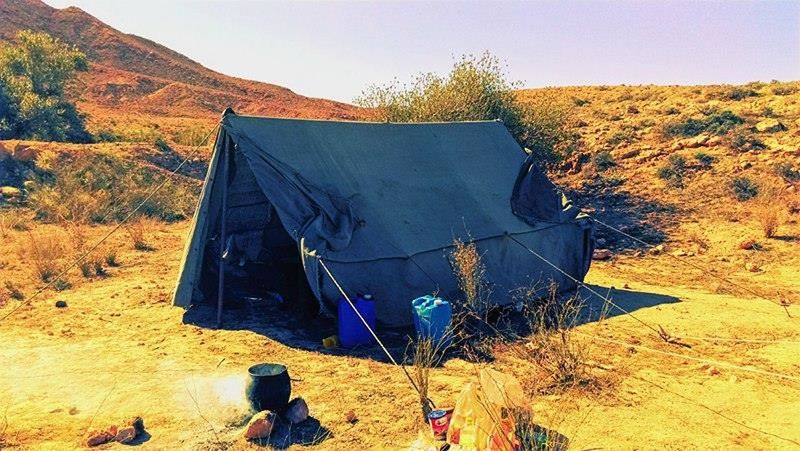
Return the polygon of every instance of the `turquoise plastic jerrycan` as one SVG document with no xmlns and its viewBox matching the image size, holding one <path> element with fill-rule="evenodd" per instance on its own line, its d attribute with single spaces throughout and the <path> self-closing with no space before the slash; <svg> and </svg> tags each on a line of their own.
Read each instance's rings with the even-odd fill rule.
<svg viewBox="0 0 800 451">
<path fill-rule="evenodd" d="M 445 301 L 440 298 L 427 295 L 412 301 L 412 311 L 415 328 L 418 336 L 431 339 L 442 346 L 448 346 L 452 338 L 452 334 L 449 332 L 452 316 L 452 308 L 449 302 Z"/>
</svg>

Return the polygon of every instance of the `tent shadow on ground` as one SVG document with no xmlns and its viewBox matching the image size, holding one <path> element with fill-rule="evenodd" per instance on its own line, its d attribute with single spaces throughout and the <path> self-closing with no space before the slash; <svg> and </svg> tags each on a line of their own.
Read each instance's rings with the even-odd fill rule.
<svg viewBox="0 0 800 451">
<path fill-rule="evenodd" d="M 323 339 L 337 334 L 337 326 L 335 320 L 319 316 L 309 316 L 284 308 L 274 301 L 269 299 L 248 298 L 234 302 L 227 301 L 223 317 L 222 330 L 244 330 L 254 332 L 290 347 L 332 355 L 350 356 L 389 362 L 378 346 L 358 346 L 354 348 L 325 348 L 322 343 Z M 396 360 L 400 361 L 406 352 L 407 343 L 414 334 L 413 327 L 385 327 L 379 324 L 377 334 Z M 183 322 L 205 328 L 216 329 L 216 307 L 208 304 L 194 305 L 184 313 Z"/>
<path fill-rule="evenodd" d="M 565 190 L 565 195 L 577 206 L 585 211 L 589 211 L 593 217 L 649 244 L 657 245 L 667 241 L 668 231 L 677 225 L 677 210 L 675 206 L 634 195 L 621 188 L 594 184 L 588 184 L 580 190 Z M 643 250 L 648 247 L 598 223 L 595 227 L 594 237 L 602 243 L 598 248 L 608 248 L 618 252 L 629 250 Z"/>
<path fill-rule="evenodd" d="M 655 307 L 660 305 L 680 302 L 679 298 L 673 296 L 626 289 L 611 288 L 598 285 L 587 284 L 587 287 L 604 296 L 626 311 L 631 313 L 643 308 Z M 584 316 L 581 320 L 580 324 L 598 321 L 601 317 L 610 318 L 627 314 L 619 309 L 606 304 L 606 300 L 584 288 L 580 288 L 579 293 L 584 303 Z"/>
<path fill-rule="evenodd" d="M 286 310 L 275 302 L 265 299 L 249 298 L 235 303 L 229 303 L 224 313 L 222 329 L 251 331 L 279 342 L 290 347 L 332 355 L 356 357 L 388 362 L 387 358 L 378 346 L 372 345 L 348 349 L 340 347 L 329 349 L 322 345 L 322 339 L 337 333 L 335 320 L 321 317 L 305 317 L 298 313 Z M 640 309 L 679 302 L 677 297 L 640 291 L 612 288 L 596 285 L 586 285 L 596 292 L 610 298 L 613 302 L 630 313 Z M 377 334 L 398 362 L 412 351 L 407 346 L 414 335 L 413 327 L 383 327 L 379 326 Z M 584 315 L 581 319 L 581 324 L 598 320 L 605 310 L 605 318 L 625 315 L 622 311 L 613 307 L 603 310 L 604 300 L 582 287 L 579 292 L 585 303 Z M 206 328 L 216 328 L 216 307 L 206 304 L 194 306 L 185 312 L 183 319 L 184 323 Z"/>
</svg>

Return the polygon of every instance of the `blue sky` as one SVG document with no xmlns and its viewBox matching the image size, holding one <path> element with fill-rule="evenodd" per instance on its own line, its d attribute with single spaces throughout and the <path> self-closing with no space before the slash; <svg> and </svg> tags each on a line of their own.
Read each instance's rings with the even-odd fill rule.
<svg viewBox="0 0 800 451">
<path fill-rule="evenodd" d="M 527 1 L 382 1 L 288 2 L 224 0 L 44 0 L 54 7 L 78 6 L 117 29 L 159 42 L 217 71 L 236 76 L 278 84 L 302 94 L 350 102 L 369 84 L 382 84 L 398 77 L 403 82 L 419 71 L 446 72 L 458 55 L 488 50 L 507 64 L 510 77 L 529 87 L 599 84 L 699 84 L 800 79 L 800 2 L 792 1 Z"/>
</svg>

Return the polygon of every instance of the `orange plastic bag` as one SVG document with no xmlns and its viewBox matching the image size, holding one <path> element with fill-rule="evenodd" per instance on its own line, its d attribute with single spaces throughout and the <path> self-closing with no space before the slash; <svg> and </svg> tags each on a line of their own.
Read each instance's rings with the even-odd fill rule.
<svg viewBox="0 0 800 451">
<path fill-rule="evenodd" d="M 508 414 L 511 409 L 523 407 L 526 403 L 522 387 L 514 377 L 489 369 L 482 369 L 476 380 L 467 384 L 462 391 L 456 403 L 447 436 L 452 450 L 501 451 L 512 451 L 518 449 L 513 418 Z"/>
</svg>

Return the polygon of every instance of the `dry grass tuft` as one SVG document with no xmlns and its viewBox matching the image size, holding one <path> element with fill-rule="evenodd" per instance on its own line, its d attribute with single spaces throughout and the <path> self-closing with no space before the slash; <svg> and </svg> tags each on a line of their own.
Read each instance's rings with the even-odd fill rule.
<svg viewBox="0 0 800 451">
<path fill-rule="evenodd" d="M 765 238 L 772 238 L 776 236 L 780 223 L 779 210 L 774 206 L 765 205 L 758 208 L 755 213 L 758 220 L 761 226 L 762 231 Z"/>
<path fill-rule="evenodd" d="M 465 307 L 473 312 L 484 312 L 488 305 L 488 289 L 485 277 L 485 267 L 481 260 L 480 254 L 475 243 L 471 242 L 466 243 L 460 240 L 454 240 L 454 248 L 451 254 L 451 263 L 460 288 L 465 297 L 464 301 Z"/>
<path fill-rule="evenodd" d="M 140 217 L 133 220 L 126 226 L 126 230 L 132 242 L 134 249 L 139 251 L 148 252 L 156 249 L 147 241 L 147 238 L 153 225 L 151 221 L 145 218 Z"/>
<path fill-rule="evenodd" d="M 558 298 L 557 284 L 551 283 L 548 289 L 548 295 L 543 299 L 529 299 L 524 303 L 523 312 L 531 334 L 523 340 L 521 336 L 507 347 L 512 355 L 523 361 L 534 363 L 538 374 L 530 374 L 533 385 L 532 390 L 539 392 L 561 392 L 577 386 L 593 385 L 594 379 L 588 365 L 590 349 L 585 344 L 574 339 L 572 331 L 579 321 L 584 307 L 584 301 L 576 295 L 566 298 Z M 535 297 L 535 290 L 531 289 L 528 294 Z"/>
<path fill-rule="evenodd" d="M 49 283 L 57 275 L 61 262 L 65 255 L 65 247 L 55 236 L 48 234 L 29 232 L 28 237 L 18 249 L 18 254 L 22 261 L 29 263 L 32 267 L 35 273 L 42 282 Z"/>
</svg>

